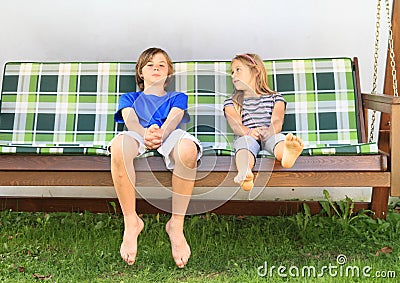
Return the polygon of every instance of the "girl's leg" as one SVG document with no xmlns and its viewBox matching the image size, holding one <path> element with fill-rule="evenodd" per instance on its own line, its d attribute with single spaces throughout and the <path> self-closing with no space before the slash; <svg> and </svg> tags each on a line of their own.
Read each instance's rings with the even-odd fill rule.
<svg viewBox="0 0 400 283">
<path fill-rule="evenodd" d="M 287 168 L 291 168 L 294 164 L 298 157 L 301 153 L 304 147 L 304 143 L 303 142 L 299 137 L 295 136 L 291 133 L 290 133 L 286 135 L 285 140 L 280 142 L 276 145 L 274 150 L 274 154 L 277 160 L 282 162 L 281 163 L 282 167 Z"/>
<path fill-rule="evenodd" d="M 120 254 L 124 261 L 131 265 L 135 262 L 137 251 L 137 238 L 144 226 L 143 221 L 138 216 L 136 212 L 135 182 L 136 178 L 133 163 L 133 159 L 138 155 L 138 145 L 137 141 L 130 137 L 123 135 L 119 135 L 113 142 L 111 148 L 111 172 L 115 188 L 124 217 L 124 230 L 123 241 L 120 248 Z"/>
<path fill-rule="evenodd" d="M 187 263 L 191 253 L 190 248 L 185 238 L 183 230 L 184 223 L 184 219 L 191 197 L 195 181 L 197 165 L 197 147 L 195 143 L 188 139 L 181 139 L 174 148 L 171 157 L 175 162 L 172 179 L 172 189 L 173 193 L 172 198 L 172 215 L 166 226 L 166 232 L 168 233 L 171 243 L 172 255 L 176 264 L 179 268 L 183 268 Z"/>
<path fill-rule="evenodd" d="M 238 172 L 237 176 L 234 178 L 234 182 L 235 182 L 241 185 L 242 189 L 243 189 L 247 191 L 251 190 L 254 186 L 254 175 L 252 172 L 252 170 L 255 164 L 255 160 L 254 156 L 249 150 L 245 149 L 241 149 L 236 152 L 235 157 L 235 161 Z"/>
</svg>

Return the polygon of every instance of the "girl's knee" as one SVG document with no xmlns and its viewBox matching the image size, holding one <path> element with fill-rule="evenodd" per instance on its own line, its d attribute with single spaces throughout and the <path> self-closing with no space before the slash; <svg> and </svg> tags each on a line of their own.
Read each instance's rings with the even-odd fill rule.
<svg viewBox="0 0 400 283">
<path fill-rule="evenodd" d="M 281 141 L 279 142 L 275 145 L 273 152 L 275 157 L 278 161 L 281 161 L 283 156 L 284 146 L 284 141 Z"/>
<path fill-rule="evenodd" d="M 247 161 L 246 164 L 248 163 L 251 167 L 255 165 L 257 153 L 256 152 L 252 152 L 250 149 L 244 148 L 239 148 L 241 149 L 236 149 L 235 155 L 235 159 L 236 163 L 241 163 L 245 161 Z"/>
</svg>

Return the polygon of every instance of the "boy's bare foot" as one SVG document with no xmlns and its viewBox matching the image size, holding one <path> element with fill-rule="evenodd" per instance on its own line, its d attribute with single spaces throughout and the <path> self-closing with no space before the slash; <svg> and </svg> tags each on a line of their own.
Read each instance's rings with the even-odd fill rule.
<svg viewBox="0 0 400 283">
<path fill-rule="evenodd" d="M 166 231 L 169 236 L 171 244 L 172 255 L 176 264 L 179 268 L 184 268 L 188 261 L 191 254 L 190 246 L 188 244 L 185 238 L 183 231 L 183 224 L 174 222 L 173 217 L 166 223 Z"/>
<path fill-rule="evenodd" d="M 123 239 L 123 241 L 120 248 L 120 254 L 123 260 L 129 264 L 127 265 L 133 265 L 135 261 L 137 252 L 137 240 L 138 236 L 144 227 L 144 223 L 143 220 L 136 216 L 134 217 L 138 218 L 129 223 L 125 223 L 125 229 Z M 127 219 L 125 219 L 125 221 L 130 221 Z"/>
<path fill-rule="evenodd" d="M 241 188 L 246 191 L 250 191 L 254 186 L 254 175 L 250 170 L 245 173 L 241 173 L 240 171 L 234 179 L 234 182 L 240 184 Z"/>
<path fill-rule="evenodd" d="M 284 149 L 282 158 L 281 163 L 282 167 L 287 168 L 291 168 L 294 164 L 298 157 L 301 153 L 304 147 L 304 143 L 303 142 L 300 138 L 295 136 L 291 133 L 289 133 L 288 135 L 287 133 L 284 143 Z"/>
</svg>

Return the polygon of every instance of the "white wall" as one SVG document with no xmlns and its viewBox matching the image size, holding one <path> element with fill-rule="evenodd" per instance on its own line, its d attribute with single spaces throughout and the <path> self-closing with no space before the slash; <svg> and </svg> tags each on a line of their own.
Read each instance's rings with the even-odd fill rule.
<svg viewBox="0 0 400 283">
<path fill-rule="evenodd" d="M 362 89 L 370 92 L 372 75 L 376 1 L 356 0 L 208 0 L 140 0 L 0 0 L 0 55 L 1 73 L 6 61 L 134 61 L 141 51 L 151 46 L 158 46 L 166 49 L 174 60 L 208 59 L 229 60 L 237 53 L 246 52 L 256 52 L 266 59 L 345 56 L 357 56 L 360 60 Z M 384 51 L 381 58 L 385 57 Z"/>
<path fill-rule="evenodd" d="M 251 52 L 257 53 L 266 59 L 349 56 L 359 58 L 362 90 L 369 93 L 372 87 L 373 55 L 375 28 L 376 1 L 356 0 L 224 0 L 158 0 L 0 0 L 0 76 L 7 61 L 135 61 L 139 53 L 150 46 L 164 47 L 175 61 L 196 59 L 201 60 L 230 60 L 236 53 Z M 383 71 L 386 59 L 385 44 L 387 33 L 382 31 L 380 59 L 381 79 L 377 90 L 383 90 Z M 382 28 L 386 28 L 386 20 L 384 10 Z"/>
</svg>

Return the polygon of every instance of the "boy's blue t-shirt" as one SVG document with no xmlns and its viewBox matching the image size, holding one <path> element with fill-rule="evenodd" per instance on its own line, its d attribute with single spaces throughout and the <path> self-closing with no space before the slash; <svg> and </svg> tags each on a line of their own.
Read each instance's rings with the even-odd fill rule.
<svg viewBox="0 0 400 283">
<path fill-rule="evenodd" d="M 168 92 L 163 96 L 158 96 L 150 94 L 146 94 L 141 91 L 139 92 L 131 92 L 123 94 L 120 98 L 118 109 L 114 116 L 115 121 L 119 123 L 124 123 L 122 115 L 122 109 L 129 107 L 134 109 L 135 112 L 139 119 L 139 123 L 145 128 L 147 128 L 153 124 L 157 124 L 160 128 L 162 126 L 172 108 L 176 107 L 184 110 L 184 115 L 178 127 L 182 123 L 186 123 L 190 121 L 190 117 L 187 111 L 188 105 L 188 97 L 185 93 L 179 92 Z"/>
</svg>

